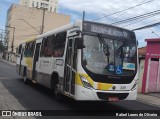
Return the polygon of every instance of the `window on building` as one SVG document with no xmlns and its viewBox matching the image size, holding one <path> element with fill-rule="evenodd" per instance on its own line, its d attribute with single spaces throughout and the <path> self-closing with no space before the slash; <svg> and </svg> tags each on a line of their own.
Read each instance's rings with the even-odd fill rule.
<svg viewBox="0 0 160 119">
<path fill-rule="evenodd" d="M 34 50 L 35 46 L 35 42 L 29 42 L 31 43 L 26 43 L 25 50 L 25 54 L 24 52 L 25 57 L 33 57 Z"/>
<path fill-rule="evenodd" d="M 50 7 L 50 12 L 52 12 L 52 7 Z"/>
<path fill-rule="evenodd" d="M 44 1 L 49 2 L 49 0 L 41 0 Z"/>
<path fill-rule="evenodd" d="M 39 8 L 39 2 L 37 2 L 36 7 Z"/>
<path fill-rule="evenodd" d="M 57 8 L 55 8 L 54 11 L 55 13 L 57 10 Z"/>
<path fill-rule="evenodd" d="M 32 1 L 32 7 L 34 7 L 34 1 Z"/>
<path fill-rule="evenodd" d="M 66 32 L 62 32 L 64 33 L 60 33 L 56 35 L 56 40 L 53 52 L 53 56 L 56 57 L 62 57 L 64 53 L 65 46 L 66 40 Z"/>
<path fill-rule="evenodd" d="M 49 4 L 43 3 L 41 3 L 41 7 L 44 8 L 48 8 Z"/>
<path fill-rule="evenodd" d="M 27 6 L 27 2 L 25 0 L 25 8 Z"/>
</svg>

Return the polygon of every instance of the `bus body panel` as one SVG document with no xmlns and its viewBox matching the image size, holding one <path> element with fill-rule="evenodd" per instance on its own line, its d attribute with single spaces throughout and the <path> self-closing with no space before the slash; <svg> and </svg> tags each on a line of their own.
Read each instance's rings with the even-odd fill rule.
<svg viewBox="0 0 160 119">
<path fill-rule="evenodd" d="M 58 77 L 60 84 L 59 84 L 62 90 L 61 90 L 63 94 L 73 98 L 76 100 L 91 100 L 104 101 L 102 100 L 111 101 L 109 98 L 117 97 L 120 100 L 135 100 L 137 96 L 137 89 L 138 71 L 136 74 L 134 78 L 131 82 L 132 83 L 124 84 L 120 84 L 108 83 L 98 82 L 94 81 L 89 74 L 87 73 L 82 65 L 82 49 L 75 49 L 72 51 L 76 52 L 76 60 L 77 64 L 76 65 L 76 70 L 71 67 L 72 76 L 70 80 L 75 80 L 74 85 L 74 89 L 72 86 L 73 86 L 72 82 L 70 81 L 69 80 L 70 90 L 67 91 L 65 86 L 66 84 L 67 77 L 66 72 L 67 71 L 66 67 L 69 67 L 66 61 L 67 60 L 67 56 L 69 41 L 71 38 L 75 43 L 75 38 L 78 37 L 83 37 L 77 33 L 80 31 L 82 32 L 83 23 L 82 21 L 78 21 L 74 23 L 76 24 L 70 24 L 52 31 L 43 34 L 38 36 L 34 39 L 31 40 L 27 42 L 22 45 L 25 50 L 25 47 L 26 43 L 36 41 L 35 43 L 35 47 L 39 44 L 40 44 L 39 57 L 37 62 L 36 60 L 35 72 L 36 74 L 34 79 L 32 75 L 35 55 L 36 54 L 35 49 L 37 48 L 34 49 L 34 53 L 33 57 L 25 57 L 23 53 L 17 59 L 17 71 L 22 77 L 23 75 L 25 67 L 27 71 L 27 76 L 30 80 L 34 80 L 39 84 L 40 84 L 51 89 L 52 87 L 52 80 L 54 80 L 52 76 L 55 72 L 58 76 Z M 40 53 L 42 49 L 43 39 L 52 35 L 56 34 L 66 31 L 66 40 L 65 44 L 63 57 L 46 57 L 40 56 Z M 87 88 L 84 86 L 84 82 L 82 81 L 82 77 L 84 77 L 92 88 Z M 75 92 L 70 92 L 72 87 L 73 88 Z M 21 61 L 21 59 L 22 55 L 23 57 Z M 75 55 L 74 52 L 73 55 Z M 75 78 L 72 77 L 75 76 Z M 131 89 L 134 88 L 133 90 Z"/>
</svg>

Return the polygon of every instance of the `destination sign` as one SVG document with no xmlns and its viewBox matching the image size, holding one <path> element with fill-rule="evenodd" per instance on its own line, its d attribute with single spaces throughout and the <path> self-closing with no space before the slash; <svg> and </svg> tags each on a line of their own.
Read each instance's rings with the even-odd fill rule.
<svg viewBox="0 0 160 119">
<path fill-rule="evenodd" d="M 108 25 L 99 24 L 87 22 L 85 22 L 83 26 L 83 30 L 86 31 L 88 31 L 96 33 L 104 34 L 112 36 L 126 38 L 132 39 L 134 37 L 131 38 L 131 32 L 123 29 Z"/>
</svg>

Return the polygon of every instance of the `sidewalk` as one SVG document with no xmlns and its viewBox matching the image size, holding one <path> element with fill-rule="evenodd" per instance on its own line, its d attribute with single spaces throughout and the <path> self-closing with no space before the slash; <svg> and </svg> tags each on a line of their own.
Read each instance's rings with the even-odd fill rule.
<svg viewBox="0 0 160 119">
<path fill-rule="evenodd" d="M 26 110 L 19 102 L 14 96 L 13 97 L 11 93 L 10 95 L 10 92 L 5 88 L 1 82 L 0 83 L 0 109 L 3 110 Z M 7 116 L 2 118 L 5 119 L 36 119 L 33 117 L 21 117 L 15 116 L 14 117 L 8 116 L 10 117 Z"/>
<path fill-rule="evenodd" d="M 1 111 L 6 110 L 26 110 L 16 98 L 7 90 L 1 82 L 1 77 L 0 79 L 0 110 L 1 110 L 0 112 L 1 114 Z M 5 119 L 36 119 L 33 117 L 23 117 L 13 116 L 15 117 L 11 116 L 5 116 L 3 117 L 2 118 Z M 11 65 L 15 65 L 13 66 L 17 65 L 15 63 L 11 63 L 2 59 L 0 59 L 0 61 L 2 61 Z M 1 116 L 0 117 L 1 118 Z"/>
<path fill-rule="evenodd" d="M 0 61 L 7 63 L 11 65 L 17 66 L 16 65 L 16 63 L 13 63 L 3 59 L 0 59 Z"/>
<path fill-rule="evenodd" d="M 137 99 L 137 101 L 148 104 L 155 106 L 160 107 L 160 93 L 151 93 L 147 94 L 138 94 Z"/>
</svg>

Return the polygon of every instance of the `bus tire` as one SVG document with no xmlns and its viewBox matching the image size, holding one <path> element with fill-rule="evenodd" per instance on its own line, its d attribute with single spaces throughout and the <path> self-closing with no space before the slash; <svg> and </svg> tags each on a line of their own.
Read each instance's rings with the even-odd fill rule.
<svg viewBox="0 0 160 119">
<path fill-rule="evenodd" d="M 63 99 L 63 95 L 59 87 L 59 82 L 57 74 L 56 76 L 55 74 L 52 78 L 52 89 L 54 97 L 57 101 L 62 101 Z"/>
<path fill-rule="evenodd" d="M 62 101 L 63 100 L 63 96 L 60 90 L 59 89 L 59 84 L 57 83 L 58 84 L 54 84 L 54 89 L 53 90 L 54 96 L 57 101 Z"/>
<path fill-rule="evenodd" d="M 25 67 L 23 74 L 23 80 L 24 84 L 28 84 L 29 80 L 28 82 L 27 76 L 27 72 Z"/>
</svg>

